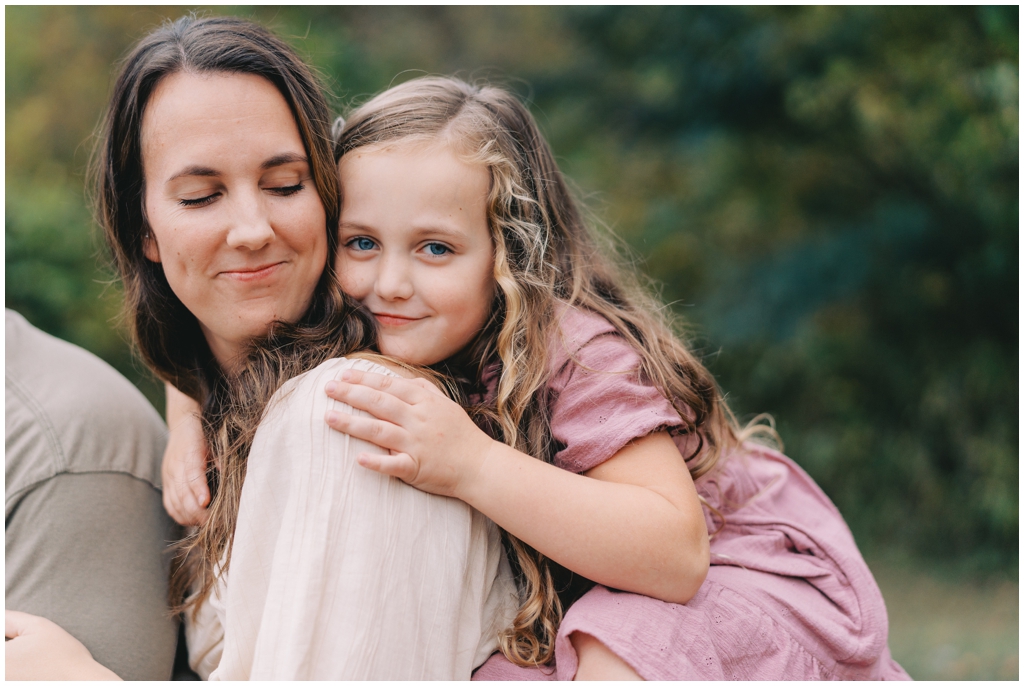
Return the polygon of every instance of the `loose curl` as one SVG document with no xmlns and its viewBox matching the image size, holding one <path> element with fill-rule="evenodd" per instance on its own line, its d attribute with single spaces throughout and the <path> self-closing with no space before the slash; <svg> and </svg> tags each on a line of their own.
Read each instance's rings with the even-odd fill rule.
<svg viewBox="0 0 1024 686">
<path fill-rule="evenodd" d="M 684 457 L 694 480 L 708 473 L 727 449 L 763 429 L 739 430 L 711 374 L 674 332 L 665 308 L 642 287 L 635 274 L 608 259 L 585 220 L 530 112 L 516 97 L 498 87 L 471 85 L 455 78 L 423 77 L 392 88 L 352 111 L 347 120 L 335 122 L 336 160 L 358 148 L 409 144 L 444 145 L 470 163 L 485 165 L 491 176 L 487 213 L 494 249 L 494 277 L 498 290 L 489 320 L 467 349 L 439 366 L 463 382 L 465 400 L 486 387 L 490 370 L 497 367 L 496 389 L 488 402 L 467 408 L 491 433 L 518 450 L 550 462 L 556 451 L 551 435 L 546 388 L 549 380 L 548 349 L 558 329 L 557 312 L 566 305 L 591 311 L 607 319 L 642 359 L 637 373 L 659 389 L 679 414 L 683 432 L 695 438 L 692 452 Z M 549 663 L 563 610 L 552 579 L 552 561 L 506 532 L 505 538 L 519 572 L 520 606 L 512 627 L 501 637 L 501 652 L 518 665 Z"/>
</svg>

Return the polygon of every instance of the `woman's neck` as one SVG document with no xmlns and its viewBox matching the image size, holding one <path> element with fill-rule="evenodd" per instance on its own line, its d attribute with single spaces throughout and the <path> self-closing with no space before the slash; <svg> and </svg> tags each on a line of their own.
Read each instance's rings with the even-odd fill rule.
<svg viewBox="0 0 1024 686">
<path fill-rule="evenodd" d="M 240 373 L 243 366 L 245 354 L 245 345 L 219 337 L 214 334 L 204 325 L 200 323 L 202 331 L 212 354 L 226 376 L 233 377 Z"/>
</svg>

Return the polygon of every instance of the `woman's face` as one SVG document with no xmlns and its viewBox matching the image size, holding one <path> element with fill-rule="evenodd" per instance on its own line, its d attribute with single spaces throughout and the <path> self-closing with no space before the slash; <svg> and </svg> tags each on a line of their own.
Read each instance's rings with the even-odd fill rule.
<svg viewBox="0 0 1024 686">
<path fill-rule="evenodd" d="M 224 73 L 198 74 L 176 73 L 159 81 L 143 114 L 142 149 L 145 184 L 145 209 L 151 232 L 144 242 L 146 258 L 161 264 L 171 289 L 198 320 L 215 358 L 228 371 L 251 337 L 264 334 L 273 320 L 296 322 L 306 310 L 327 261 L 326 215 L 312 178 L 309 161 L 289 106 L 272 83 L 256 75 Z"/>
</svg>

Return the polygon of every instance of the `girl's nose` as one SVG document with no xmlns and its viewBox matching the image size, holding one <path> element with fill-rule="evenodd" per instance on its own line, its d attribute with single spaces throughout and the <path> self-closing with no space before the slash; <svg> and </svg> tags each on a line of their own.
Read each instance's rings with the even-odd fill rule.
<svg viewBox="0 0 1024 686">
<path fill-rule="evenodd" d="M 380 266 L 374 286 L 376 295 L 385 300 L 404 300 L 410 298 L 414 291 L 409 271 L 409 266 L 403 260 L 385 257 L 381 259 Z"/>
<path fill-rule="evenodd" d="M 268 215 L 262 203 L 259 198 L 246 200 L 242 199 L 232 204 L 233 214 L 231 218 L 231 224 L 227 236 L 227 244 L 233 248 L 246 248 L 253 251 L 258 251 L 273 241 L 275 234 Z"/>
</svg>

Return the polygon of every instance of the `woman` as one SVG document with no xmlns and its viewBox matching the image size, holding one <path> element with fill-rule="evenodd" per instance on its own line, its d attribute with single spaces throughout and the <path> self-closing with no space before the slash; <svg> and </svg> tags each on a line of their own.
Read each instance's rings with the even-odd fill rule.
<svg viewBox="0 0 1024 686">
<path fill-rule="evenodd" d="M 142 40 L 123 63 L 105 121 L 97 178 L 99 216 L 124 284 L 129 325 L 142 356 L 161 378 L 201 403 L 207 441 L 212 446 L 214 495 L 209 518 L 183 546 L 172 584 L 184 599 L 192 666 L 205 678 L 240 679 L 466 678 L 493 650 L 513 602 L 509 575 L 493 525 L 458 501 L 428 495 L 360 468 L 350 454 L 379 448 L 330 432 L 319 419 L 332 403 L 322 395 L 323 383 L 347 366 L 393 373 L 366 360 L 337 359 L 372 345 L 374 327 L 336 287 L 333 270 L 339 202 L 326 103 L 310 71 L 286 44 L 256 25 L 236 19 L 188 17 L 158 29 Z"/>
</svg>

